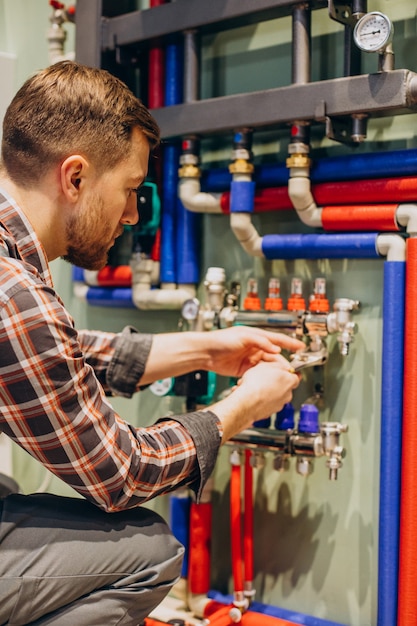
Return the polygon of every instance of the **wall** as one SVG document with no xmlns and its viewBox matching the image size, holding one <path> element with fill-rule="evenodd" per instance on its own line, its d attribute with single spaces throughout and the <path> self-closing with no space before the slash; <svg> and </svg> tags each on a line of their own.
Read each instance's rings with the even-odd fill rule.
<svg viewBox="0 0 417 626">
<path fill-rule="evenodd" d="M 361 300 L 361 310 L 355 315 L 358 331 L 348 357 L 341 359 L 333 338 L 329 343 L 330 360 L 325 372 L 325 392 L 321 418 L 348 424 L 349 432 L 342 438 L 348 452 L 337 481 L 329 482 L 323 459 L 316 460 L 314 473 L 307 479 L 297 475 L 293 464 L 288 472 L 280 474 L 273 470 L 271 456 L 267 456 L 265 468 L 256 470 L 256 522 L 255 559 L 257 599 L 262 601 L 353 626 L 373 626 L 377 621 L 377 579 L 381 331 L 382 274 L 383 260 L 349 261 L 267 261 L 248 257 L 235 241 L 226 216 L 204 216 L 201 246 L 202 276 L 209 266 L 219 265 L 226 268 L 228 280 L 240 280 L 244 290 L 248 277 L 257 276 L 263 296 L 269 275 L 280 276 L 285 299 L 291 278 L 296 275 L 305 278 L 306 292 L 316 276 L 326 275 L 329 299 L 347 297 Z M 209 97 L 272 87 L 290 83 L 290 20 L 283 19 L 205 38 L 202 59 L 203 78 L 202 97 Z M 47 0 L 0 0 L 0 51 L 16 56 L 16 87 L 31 71 L 48 64 L 45 40 L 49 11 Z M 159 314 L 155 323 L 155 313 L 89 307 L 73 296 L 70 267 L 60 261 L 53 264 L 55 284 L 79 326 L 117 330 L 130 323 L 145 331 L 159 332 L 176 329 L 178 314 L 166 312 Z M 384 118 L 370 122 L 367 143 L 355 148 L 345 147 L 324 139 L 320 128 L 313 132 L 313 158 L 336 154 L 416 147 L 415 114 L 394 118 Z M 213 586 L 222 591 L 231 591 L 228 526 L 229 447 L 221 451 L 215 473 L 213 559 Z M 343 39 L 341 26 L 329 20 L 325 10 L 313 14 L 313 79 L 340 76 Z M 394 2 L 369 0 L 368 9 L 385 11 L 395 23 L 396 66 L 416 70 L 416 7 L 412 0 L 398 0 Z M 161 415 L 182 410 L 180 399 L 158 399 L 148 390 L 131 401 L 115 399 L 114 407 L 136 426 L 151 423 Z M 37 489 L 42 483 L 54 492 L 69 492 L 59 481 L 50 478 L 21 451 L 13 450 L 14 474 L 25 491 Z M 282 132 L 275 135 L 262 133 L 255 140 L 256 161 L 285 161 L 289 136 Z M 300 231 L 300 222 L 290 212 L 255 217 L 254 221 L 260 233 Z M 203 166 L 225 164 L 230 157 L 231 138 L 222 141 L 204 140 Z M 295 398 L 297 408 L 312 393 L 314 372 L 306 372 Z M 366 59 L 366 71 L 376 71 L 376 58 L 370 54 Z M 166 514 L 167 500 L 162 498 L 151 505 Z"/>
</svg>

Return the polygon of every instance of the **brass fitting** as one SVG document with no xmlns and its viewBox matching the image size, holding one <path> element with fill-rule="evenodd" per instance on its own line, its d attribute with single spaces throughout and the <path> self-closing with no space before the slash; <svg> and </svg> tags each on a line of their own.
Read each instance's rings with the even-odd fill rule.
<svg viewBox="0 0 417 626">
<path fill-rule="evenodd" d="M 188 163 L 181 166 L 178 171 L 178 174 L 180 178 L 200 178 L 201 174 L 201 171 L 199 167 L 193 164 Z"/>
<path fill-rule="evenodd" d="M 286 160 L 286 167 L 290 169 L 291 168 L 309 168 L 311 165 L 311 159 L 305 154 L 300 153 L 296 153 L 290 155 Z"/>
<path fill-rule="evenodd" d="M 229 165 L 229 172 L 232 174 L 252 174 L 254 171 L 254 165 L 250 161 L 243 159 L 237 159 Z"/>
</svg>

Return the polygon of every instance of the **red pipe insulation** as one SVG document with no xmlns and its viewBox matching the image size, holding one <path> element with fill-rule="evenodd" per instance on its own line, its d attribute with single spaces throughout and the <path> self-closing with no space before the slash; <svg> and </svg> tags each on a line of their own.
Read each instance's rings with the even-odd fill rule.
<svg viewBox="0 0 417 626">
<path fill-rule="evenodd" d="M 396 221 L 397 204 L 393 205 L 377 204 L 379 205 L 352 206 L 348 205 L 342 206 L 324 206 L 322 212 L 322 226 L 325 231 L 345 231 L 349 230 L 370 231 L 378 230 L 383 231 L 398 231 L 399 227 Z"/>
<path fill-rule="evenodd" d="M 404 381 L 402 443 L 401 500 L 400 522 L 398 604 L 398 615 L 397 626 L 409 626 L 417 624 L 417 597 L 416 574 L 417 552 L 417 435 L 416 421 L 417 401 L 417 379 L 416 375 L 417 367 L 417 237 L 407 239 L 406 250 L 406 288 L 405 321 L 406 339 L 404 349 Z"/>
<path fill-rule="evenodd" d="M 382 203 L 417 202 L 417 177 L 399 177 L 397 178 L 365 179 L 366 180 L 319 183 L 312 186 L 312 193 L 318 205 L 334 204 L 337 199 L 344 203 L 352 204 L 361 203 Z"/>
<path fill-rule="evenodd" d="M 132 271 L 130 266 L 126 265 L 119 266 L 106 266 L 98 271 L 97 278 L 98 283 L 100 286 L 109 287 L 117 286 L 124 287 L 130 287 L 132 284 Z"/>
<path fill-rule="evenodd" d="M 244 483 L 244 536 L 243 540 L 244 556 L 244 579 L 245 583 L 250 583 L 251 588 L 254 577 L 254 569 L 253 556 L 254 552 L 253 537 L 253 467 L 251 464 L 251 458 L 252 454 L 251 450 L 245 450 Z"/>
<path fill-rule="evenodd" d="M 265 212 L 279 210 L 293 210 L 293 206 L 288 194 L 288 189 L 285 185 L 281 187 L 267 188 L 260 189 L 255 192 L 255 200 L 254 209 L 256 213 L 261 212 Z M 228 214 L 230 213 L 230 199 L 231 193 L 229 191 L 222 193 L 220 199 L 220 204 L 222 212 Z"/>
<path fill-rule="evenodd" d="M 230 491 L 230 521 L 231 549 L 232 567 L 234 586 L 234 593 L 243 593 L 243 561 L 241 535 L 241 468 L 240 464 L 236 465 L 232 464 L 231 468 Z"/>
<path fill-rule="evenodd" d="M 206 503 L 193 503 L 190 510 L 190 526 L 188 568 L 188 584 L 190 592 L 194 594 L 207 594 L 210 588 L 211 558 L 211 535 L 212 505 L 210 502 Z"/>
</svg>

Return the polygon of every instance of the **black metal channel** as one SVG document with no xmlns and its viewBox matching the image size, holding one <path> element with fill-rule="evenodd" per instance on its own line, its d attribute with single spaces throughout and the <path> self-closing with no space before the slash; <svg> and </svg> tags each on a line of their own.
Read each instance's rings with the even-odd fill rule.
<svg viewBox="0 0 417 626">
<path fill-rule="evenodd" d="M 404 114 L 417 111 L 417 73 L 404 69 L 389 72 L 339 78 L 299 85 L 294 85 L 262 91 L 201 100 L 192 103 L 176 105 L 152 110 L 153 114 L 160 126 L 163 138 L 180 137 L 189 134 L 206 135 L 246 127 L 275 127 L 292 123 L 294 121 L 324 122 L 327 117 L 340 117 L 363 113 L 372 117 Z"/>
<path fill-rule="evenodd" d="M 103 24 L 103 31 L 102 50 L 111 50 L 118 46 L 144 42 L 189 30 L 198 29 L 200 33 L 225 30 L 289 15 L 291 14 L 293 6 L 299 4 L 300 0 L 178 0 L 150 9 L 132 12 L 115 17 L 106 19 Z M 327 7 L 327 0 L 314 0 L 309 4 L 312 9 Z M 77 7 L 79 2 L 83 3 L 89 0 L 78 0 Z"/>
</svg>

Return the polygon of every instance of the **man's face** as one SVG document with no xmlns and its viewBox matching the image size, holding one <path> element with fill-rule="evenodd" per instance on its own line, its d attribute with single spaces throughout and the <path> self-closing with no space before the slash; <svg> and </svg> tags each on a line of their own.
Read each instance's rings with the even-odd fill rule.
<svg viewBox="0 0 417 626">
<path fill-rule="evenodd" d="M 109 171 L 96 178 L 93 184 L 86 188 L 80 198 L 80 203 L 76 210 L 71 213 L 66 225 L 67 252 L 62 258 L 82 268 L 92 270 L 100 270 L 106 263 L 109 250 L 114 244 L 115 239 L 122 234 L 124 224 L 134 224 L 138 221 L 136 188 L 141 185 L 147 174 L 149 155 L 149 146 L 147 140 L 139 130 L 135 128 L 132 135 L 131 150 L 127 158 L 121 163 Z"/>
</svg>

